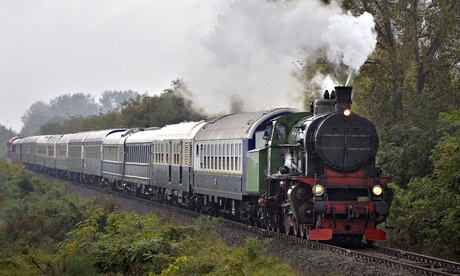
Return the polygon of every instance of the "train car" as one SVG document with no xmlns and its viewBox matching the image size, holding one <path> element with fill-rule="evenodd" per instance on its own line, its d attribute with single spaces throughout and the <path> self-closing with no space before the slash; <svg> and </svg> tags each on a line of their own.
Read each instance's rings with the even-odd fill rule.
<svg viewBox="0 0 460 276">
<path fill-rule="evenodd" d="M 124 181 L 125 155 L 125 140 L 132 134 L 141 130 L 137 128 L 133 128 L 125 131 L 120 132 L 116 132 L 108 134 L 103 140 L 102 144 L 103 148 L 102 167 L 102 179 L 103 185 L 112 189 L 116 189 L 122 186 L 122 181 Z"/>
<path fill-rule="evenodd" d="M 82 172 L 83 182 L 90 184 L 97 184 L 101 182 L 102 176 L 102 160 L 103 148 L 102 143 L 106 136 L 114 133 L 123 132 L 127 129 L 110 129 L 108 130 L 96 131 L 92 131 L 86 134 L 83 139 L 82 144 L 82 151 L 83 163 Z"/>
<path fill-rule="evenodd" d="M 63 135 L 49 135 L 48 138 L 45 143 L 45 154 L 44 171 L 48 173 L 49 174 L 55 174 L 56 167 L 57 147 L 57 143 L 62 136 Z"/>
<path fill-rule="evenodd" d="M 198 131 L 195 137 L 194 168 L 195 177 L 193 189 L 195 200 L 196 208 L 212 213 L 224 212 L 238 215 L 243 206 L 243 198 L 247 196 L 246 185 L 246 158 L 247 152 L 256 148 L 265 146 L 262 137 L 267 123 L 274 118 L 282 115 L 297 112 L 297 109 L 285 108 L 279 108 L 271 110 L 228 115 L 210 121 Z"/>
<path fill-rule="evenodd" d="M 68 146 L 68 157 L 67 161 L 68 169 L 68 174 L 70 179 L 83 182 L 83 165 L 84 161 L 83 146 L 84 140 L 89 133 L 90 132 L 82 132 L 78 133 L 70 134 L 68 141 L 67 140 Z"/>
<path fill-rule="evenodd" d="M 42 135 L 44 136 L 39 136 L 36 140 L 36 162 L 37 170 L 40 172 L 45 172 L 47 157 L 47 153 L 46 155 L 47 149 L 47 142 L 50 137 L 49 135 Z"/>
<path fill-rule="evenodd" d="M 107 136 L 104 140 L 104 166 L 103 175 L 106 183 L 110 183 L 111 186 L 129 193 L 151 198 L 156 201 L 167 201 L 182 204 L 187 204 L 187 198 L 193 184 L 193 139 L 198 130 L 206 123 L 202 122 L 187 122 L 173 125 L 168 125 L 162 128 L 151 128 L 143 130 L 132 129 L 121 135 L 117 133 Z"/>
<path fill-rule="evenodd" d="M 26 166 L 28 168 L 32 170 L 36 170 L 36 142 L 39 137 L 40 136 L 29 136 L 31 137 L 26 137 L 22 139 L 21 140 L 21 162 L 23 162 Z"/>
<path fill-rule="evenodd" d="M 69 147 L 68 145 L 69 139 L 74 135 L 72 134 L 67 134 L 63 135 L 59 135 L 59 137 L 57 141 L 56 140 L 55 164 L 55 168 L 54 175 L 58 177 L 64 178 L 68 178 L 69 175 L 68 170 Z"/>
<path fill-rule="evenodd" d="M 145 188 L 150 186 L 151 182 L 152 168 L 151 162 L 152 144 L 154 133 L 158 131 L 158 128 L 151 128 L 136 132 L 128 136 L 125 141 L 125 160 L 124 165 L 123 186 L 124 190 L 133 194 L 144 194 L 147 192 Z"/>
<path fill-rule="evenodd" d="M 202 128 L 207 123 L 203 122 L 185 122 L 180 124 L 168 125 L 160 129 L 154 133 L 152 144 L 152 189 L 156 189 L 155 194 L 164 197 L 168 201 L 183 204 L 187 204 L 191 194 L 194 178 L 193 166 L 194 146 L 194 140 L 195 136 Z"/>
<path fill-rule="evenodd" d="M 21 151 L 20 144 L 21 146 L 20 140 L 24 137 L 22 136 L 13 136 L 7 143 L 8 150 L 7 155 L 7 162 L 18 162 L 20 159 L 20 149 Z"/>
</svg>

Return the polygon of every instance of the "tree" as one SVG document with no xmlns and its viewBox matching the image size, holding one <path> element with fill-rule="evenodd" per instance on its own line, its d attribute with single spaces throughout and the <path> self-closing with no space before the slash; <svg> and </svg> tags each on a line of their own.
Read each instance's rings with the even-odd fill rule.
<svg viewBox="0 0 460 276">
<path fill-rule="evenodd" d="M 79 115 L 73 116 L 69 119 L 61 123 L 57 122 L 50 122 L 42 126 L 40 130 L 41 134 L 71 133 L 76 132 L 114 128 L 152 127 L 154 126 L 161 127 L 170 124 L 178 123 L 186 121 L 199 121 L 206 118 L 201 112 L 194 110 L 184 96 L 188 91 L 182 80 L 178 79 L 172 82 L 171 88 L 165 89 L 162 94 L 158 95 L 150 96 L 146 93 L 142 95 L 137 94 L 135 98 L 130 98 L 120 103 L 120 107 L 114 110 L 104 113 L 87 117 Z M 114 95 L 122 95 L 115 93 L 106 93 L 105 100 L 109 99 Z M 128 93 L 123 95 L 127 96 L 132 94 Z M 134 91 L 132 95 L 136 95 Z"/>
<path fill-rule="evenodd" d="M 12 137 L 16 136 L 16 133 L 10 128 L 8 129 L 4 126 L 0 124 L 0 159 L 6 159 L 7 157 L 7 143 Z"/>
<path fill-rule="evenodd" d="M 49 121 L 53 117 L 53 113 L 49 105 L 41 101 L 37 101 L 36 103 L 32 104 L 28 111 L 27 109 L 21 119 L 24 125 L 20 133 L 25 136 L 31 136 L 37 134 L 41 126 Z"/>
<path fill-rule="evenodd" d="M 453 0 L 439 1 L 417 0 L 394 1 L 378 0 L 369 1 L 359 0 L 344 0 L 344 7 L 358 14 L 365 12 L 369 12 L 374 15 L 376 22 L 376 31 L 378 35 L 378 41 L 377 50 L 365 66 L 363 78 L 358 78 L 354 83 L 363 87 L 359 99 L 365 101 L 373 96 L 369 94 L 380 93 L 391 102 L 391 113 L 387 114 L 393 119 L 387 121 L 397 122 L 405 119 L 405 106 L 420 103 L 424 89 L 427 89 L 428 93 L 444 97 L 451 87 L 455 67 L 459 60 L 458 48 L 460 42 L 458 38 L 460 18 L 459 16 L 460 2 Z M 376 109 L 389 102 L 379 103 L 371 101 L 366 105 L 370 109 Z M 380 114 L 369 114 L 373 117 L 380 117 Z M 439 102 L 437 106 L 442 106 L 446 103 Z"/>
<path fill-rule="evenodd" d="M 80 93 L 76 93 L 72 95 L 68 94 L 51 99 L 49 104 L 39 101 L 31 105 L 30 109 L 25 112 L 21 119 L 24 125 L 23 129 L 21 130 L 21 134 L 27 136 L 39 134 L 55 134 L 54 130 L 57 130 L 56 126 L 63 122 L 68 118 L 78 120 L 84 117 L 87 117 L 96 114 L 98 114 L 99 108 L 92 95 Z"/>
<path fill-rule="evenodd" d="M 445 188 L 452 194 L 460 197 L 460 111 L 456 110 L 449 113 L 442 113 L 440 117 L 439 124 L 440 126 L 438 131 L 442 134 L 442 138 L 432 152 L 431 159 L 433 160 L 436 176 L 441 182 L 446 184 Z"/>
<path fill-rule="evenodd" d="M 398 185 L 405 187 L 413 177 L 423 177 L 432 173 L 432 165 L 429 159 L 430 150 L 435 146 L 440 136 L 435 132 L 439 112 L 458 109 L 460 97 L 459 92 L 451 93 L 458 88 L 455 84 L 458 77 L 459 52 L 460 42 L 458 38 L 460 22 L 460 2 L 453 0 L 436 1 L 422 0 L 389 1 L 379 0 L 344 0 L 344 7 L 358 14 L 365 12 L 373 14 L 376 22 L 377 46 L 376 51 L 361 69 L 354 81 L 355 87 L 354 100 L 357 104 L 355 110 L 369 118 L 375 123 L 379 133 L 382 147 L 378 159 L 384 169 L 396 178 Z"/>
<path fill-rule="evenodd" d="M 54 115 L 59 116 L 65 118 L 71 118 L 77 116 L 81 116 L 86 117 L 91 115 L 98 114 L 99 108 L 94 98 L 91 94 L 77 93 L 71 94 L 73 95 L 67 94 L 63 95 L 51 100 L 50 103 L 51 109 Z"/>
<path fill-rule="evenodd" d="M 433 163 L 434 167 L 433 173 L 422 178 L 415 177 L 404 191 L 395 186 L 395 200 L 393 204 L 389 222 L 396 227 L 397 244 L 398 248 L 404 248 L 434 255 L 458 261 L 460 260 L 460 244 L 451 242 L 460 239 L 460 208 L 458 204 L 460 198 L 460 111 L 455 111 L 448 113 L 441 113 L 438 131 L 442 137 L 433 149 L 430 159 Z"/>
<path fill-rule="evenodd" d="M 172 81 L 171 88 L 165 89 L 161 95 L 149 96 L 146 94 L 130 100 L 122 104 L 121 119 L 123 120 L 122 125 L 128 127 L 147 127 L 156 126 L 161 127 L 170 124 L 186 121 L 198 121 L 204 119 L 205 117 L 200 111 L 196 111 L 185 98 L 183 95 L 188 92 L 186 87 L 182 80 L 178 79 Z"/>
<path fill-rule="evenodd" d="M 130 99 L 134 99 L 138 97 L 140 93 L 130 90 L 126 91 L 104 91 L 102 94 L 101 98 L 99 100 L 100 105 L 101 105 L 100 109 L 102 113 L 105 113 L 120 108 L 123 102 L 127 101 Z"/>
</svg>

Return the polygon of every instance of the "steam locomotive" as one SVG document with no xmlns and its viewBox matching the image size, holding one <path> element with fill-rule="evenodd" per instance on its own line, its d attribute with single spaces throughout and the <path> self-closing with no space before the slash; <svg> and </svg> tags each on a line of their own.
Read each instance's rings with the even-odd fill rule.
<svg viewBox="0 0 460 276">
<path fill-rule="evenodd" d="M 59 135 L 44 135 L 11 139 L 10 156 L 13 161 L 24 163 L 29 169 L 47 173 L 60 177 L 124 192 L 156 201 L 179 205 L 215 216 L 225 216 L 253 225 L 317 241 L 346 241 L 370 243 L 387 239 L 385 231 L 377 229 L 377 225 L 383 223 L 388 216 L 393 194 L 386 184 L 392 179 L 381 176 L 381 171 L 374 163 L 379 144 L 377 132 L 371 122 L 351 111 L 351 87 L 337 87 L 330 94 L 326 91 L 323 99 L 316 100 L 308 113 L 289 108 L 278 108 L 265 111 L 232 114 L 200 122 L 188 122 L 157 128 L 114 129 Z"/>
</svg>

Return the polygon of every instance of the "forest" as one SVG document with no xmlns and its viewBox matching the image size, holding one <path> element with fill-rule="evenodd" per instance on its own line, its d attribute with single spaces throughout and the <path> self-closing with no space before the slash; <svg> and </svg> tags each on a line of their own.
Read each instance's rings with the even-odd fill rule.
<svg viewBox="0 0 460 276">
<path fill-rule="evenodd" d="M 374 123 L 379 133 L 380 149 L 377 160 L 385 175 L 394 178 L 390 185 L 395 193 L 387 225 L 393 228 L 388 231 L 391 246 L 460 261 L 460 193 L 460 0 L 341 0 L 342 7 L 356 16 L 366 12 L 373 14 L 376 24 L 377 44 L 376 49 L 352 80 L 353 92 L 353 104 L 355 112 L 368 118 Z M 162 126 L 172 123 L 201 120 L 207 117 L 199 110 L 194 110 L 183 95 L 187 92 L 186 83 L 177 78 L 161 95 L 131 94 L 112 108 L 86 116 L 67 116 L 66 120 L 54 116 L 52 111 L 42 122 L 33 121 L 35 128 L 27 128 L 39 112 L 49 110 L 49 105 L 44 103 L 45 109 L 30 109 L 23 119 L 25 127 L 21 134 L 28 135 L 35 134 L 64 133 L 118 127 L 135 127 Z M 299 76 L 306 84 L 318 73 L 331 76 L 343 83 L 349 73 L 342 66 L 338 67 L 325 62 L 324 53 L 318 53 L 317 59 L 304 62 Z M 0 127 L 2 143 L 15 134 Z M 314 96 L 309 89 L 305 88 L 306 102 Z M 27 133 L 25 129 L 35 129 L 34 133 Z M 322 1 L 327 5 L 335 1 Z"/>
</svg>

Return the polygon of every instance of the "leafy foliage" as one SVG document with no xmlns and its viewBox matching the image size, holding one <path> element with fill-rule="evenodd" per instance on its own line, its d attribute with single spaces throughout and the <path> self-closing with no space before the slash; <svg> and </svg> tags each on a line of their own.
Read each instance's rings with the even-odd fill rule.
<svg viewBox="0 0 460 276">
<path fill-rule="evenodd" d="M 460 193 L 460 116 L 460 112 L 457 110 L 450 113 L 442 113 L 440 120 L 440 128 L 439 132 L 443 132 L 443 138 L 436 146 L 431 157 L 431 159 L 434 163 L 437 178 L 443 183 L 445 183 L 452 193 L 459 195 Z"/>
<path fill-rule="evenodd" d="M 100 105 L 100 109 L 102 113 L 105 113 L 119 109 L 122 105 L 122 104 L 130 99 L 136 98 L 140 95 L 137 92 L 130 90 L 126 91 L 104 91 L 102 94 L 101 98 L 99 100 Z"/>
<path fill-rule="evenodd" d="M 394 176 L 393 181 L 402 187 L 406 187 L 409 182 L 416 177 L 422 177 L 432 172 L 432 164 L 430 158 L 430 151 L 435 143 L 436 138 L 432 132 L 415 125 L 409 123 L 407 124 L 396 124 L 388 132 L 389 137 L 387 142 L 379 153 L 378 160 L 384 170 Z"/>
<path fill-rule="evenodd" d="M 357 14 L 368 12 L 374 15 L 376 23 L 377 49 L 360 70 L 359 74 L 354 80 L 355 87 L 354 96 L 355 110 L 370 119 L 377 127 L 382 145 L 378 159 L 379 163 L 388 174 L 393 176 L 396 183 L 402 187 L 406 187 L 414 177 L 423 177 L 432 173 L 432 164 L 429 158 L 430 153 L 440 138 L 437 128 L 438 113 L 458 109 L 459 104 L 458 81 L 458 68 L 459 52 L 454 50 L 460 46 L 460 41 L 454 37 L 458 36 L 460 1 L 375 1 L 349 0 L 343 2 L 345 8 Z"/>
<path fill-rule="evenodd" d="M 59 116 L 64 118 L 68 117 L 81 116 L 86 117 L 97 113 L 99 109 L 97 104 L 95 102 L 94 98 L 91 94 L 77 93 L 72 94 L 66 94 L 59 96 L 55 98 L 50 101 L 50 106 L 51 110 L 55 116 Z"/>
<path fill-rule="evenodd" d="M 393 187 L 396 192 L 395 200 L 393 204 L 391 217 L 398 230 L 396 234 L 398 246 L 408 248 L 422 252 L 428 252 L 436 256 L 446 257 L 460 261 L 460 245 L 451 241 L 460 239 L 460 196 L 460 111 L 441 114 L 439 122 L 439 132 L 442 133 L 442 137 L 433 150 L 429 158 L 433 163 L 433 173 L 424 177 L 418 177 L 412 180 L 405 190 Z"/>
<path fill-rule="evenodd" d="M 24 126 L 20 133 L 28 136 L 38 134 L 46 134 L 67 133 L 69 132 L 60 132 L 69 129 L 73 131 L 84 128 L 85 119 L 89 117 L 96 117 L 100 113 L 108 114 L 106 113 L 118 114 L 117 111 L 121 104 L 131 98 L 138 96 L 138 92 L 130 91 L 104 91 L 98 105 L 93 95 L 81 93 L 67 94 L 51 99 L 49 103 L 39 101 L 31 105 L 21 118 Z M 102 122 L 109 124 L 114 116 L 106 116 Z M 100 124 L 93 126 L 92 130 L 97 127 L 108 128 Z"/>
<path fill-rule="evenodd" d="M 21 119 L 24 125 L 22 131 L 21 129 L 21 134 L 25 136 L 29 136 L 36 135 L 41 125 L 47 122 L 53 118 L 53 114 L 50 109 L 49 105 L 41 101 L 39 101 L 33 104 L 32 104 L 30 108 L 24 114 Z"/>
<path fill-rule="evenodd" d="M 240 274 L 247 275 L 264 275 L 268 273 L 273 273 L 281 275 L 293 275 L 288 266 L 273 258 L 265 256 L 264 244 L 257 239 L 248 239 L 244 248 L 235 248 L 227 246 L 217 233 L 216 223 L 206 219 L 201 219 L 196 225 L 188 226 L 178 226 L 173 223 L 162 224 L 155 215 L 141 217 L 135 214 L 115 213 L 106 214 L 100 210 L 96 210 L 89 218 L 78 225 L 77 229 L 72 232 L 70 239 L 63 244 L 63 253 L 67 257 L 65 267 L 71 266 L 78 261 L 81 255 L 92 256 L 87 261 L 93 265 L 98 273 L 109 274 L 121 273 L 130 275 L 150 272 L 151 275 L 202 275 L 206 274 L 215 275 L 221 274 L 230 275 Z"/>
<path fill-rule="evenodd" d="M 45 182 L 33 177 L 22 165 L 0 162 L 0 275 L 165 275 L 215 275 L 222 274 L 265 275 L 269 274 L 286 275 L 295 275 L 287 265 L 272 257 L 267 256 L 263 242 L 255 239 L 248 240 L 243 248 L 228 247 L 218 233 L 220 223 L 211 219 L 202 218 L 194 225 L 178 225 L 172 220 L 168 222 L 162 221 L 152 214 L 141 216 L 134 213 L 119 212 L 112 202 L 99 199 L 88 201 L 72 195 L 67 195 L 65 189 L 56 182 Z"/>
<path fill-rule="evenodd" d="M 243 248 L 236 248 L 227 246 L 223 240 L 218 235 L 218 230 L 219 224 L 211 223 L 207 219 L 203 219 L 198 222 L 199 229 L 194 239 L 186 239 L 182 248 L 183 255 L 173 261 L 166 270 L 163 270 L 161 275 L 263 275 L 295 275 L 295 273 L 285 264 L 273 257 L 267 255 L 265 248 L 266 243 L 252 237 L 247 239 Z"/>
<path fill-rule="evenodd" d="M 1 125 L 0 126 L 0 159 L 6 160 L 8 148 L 7 147 L 7 143 L 12 137 L 16 136 L 16 134 L 11 128 L 7 129 L 5 126 Z"/>
</svg>

